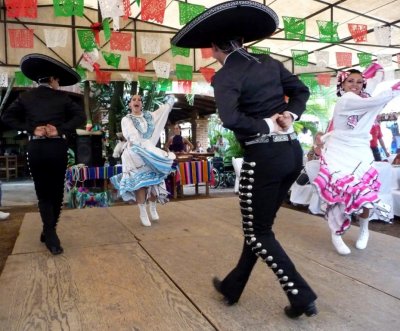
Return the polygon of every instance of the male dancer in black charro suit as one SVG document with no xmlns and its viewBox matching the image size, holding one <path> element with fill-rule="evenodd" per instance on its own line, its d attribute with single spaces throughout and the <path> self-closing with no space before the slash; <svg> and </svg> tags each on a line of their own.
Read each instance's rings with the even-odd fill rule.
<svg viewBox="0 0 400 331">
<path fill-rule="evenodd" d="M 217 108 L 224 127 L 232 130 L 244 148 L 244 160 L 241 172 L 239 194 L 244 240 L 242 253 L 237 265 L 221 282 L 217 277 L 213 279 L 214 286 L 224 297 L 225 302 L 230 306 L 239 300 L 257 259 L 263 260 L 275 274 L 290 303 L 284 310 L 287 317 L 294 318 L 303 315 L 312 316 L 317 314 L 315 303 L 317 296 L 296 269 L 294 265 L 276 238 L 272 229 L 275 217 L 290 187 L 298 176 L 302 167 L 302 149 L 293 130 L 292 122 L 300 117 L 304 110 L 309 96 L 308 88 L 279 62 L 267 55 L 257 56 L 250 54 L 242 47 L 242 43 L 264 38 L 273 33 L 278 25 L 278 16 L 269 8 L 255 1 L 231 1 L 212 7 L 192 20 L 172 39 L 172 43 L 180 47 L 212 47 L 214 58 L 224 66 L 214 75 L 213 84 Z"/>
<path fill-rule="evenodd" d="M 67 148 L 66 135 L 72 133 L 84 123 L 86 118 L 83 108 L 74 102 L 68 95 L 61 91 L 57 91 L 58 87 L 76 84 L 81 79 L 77 73 L 62 63 L 42 54 L 30 54 L 21 59 L 21 71 L 29 78 L 37 82 L 39 86 L 33 90 L 20 94 L 16 100 L 6 109 L 2 117 L 3 122 L 12 128 L 28 132 L 29 138 L 27 158 L 30 171 L 33 179 L 38 200 L 38 205 L 43 225 L 43 229 L 40 239 L 53 255 L 61 254 L 63 250 L 56 232 L 56 225 L 60 215 L 63 202 L 65 175 L 67 164 Z"/>
</svg>

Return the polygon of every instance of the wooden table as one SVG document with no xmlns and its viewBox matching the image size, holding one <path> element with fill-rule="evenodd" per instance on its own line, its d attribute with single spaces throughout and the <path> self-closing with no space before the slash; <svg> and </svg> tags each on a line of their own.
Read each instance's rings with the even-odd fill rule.
<svg viewBox="0 0 400 331">
<path fill-rule="evenodd" d="M 198 161 L 189 161 L 177 162 L 178 167 L 177 168 L 179 172 L 180 180 L 179 186 L 180 186 L 181 195 L 183 195 L 183 185 L 195 184 L 195 190 L 196 194 L 199 194 L 198 187 L 200 183 L 205 183 L 206 195 L 209 195 L 209 184 L 211 180 L 211 176 L 212 166 L 211 161 L 207 160 L 200 160 Z"/>
</svg>

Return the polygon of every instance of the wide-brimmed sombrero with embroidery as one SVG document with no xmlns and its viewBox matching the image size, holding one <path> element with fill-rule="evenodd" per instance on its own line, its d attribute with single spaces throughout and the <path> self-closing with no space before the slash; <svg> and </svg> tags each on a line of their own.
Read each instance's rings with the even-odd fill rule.
<svg viewBox="0 0 400 331">
<path fill-rule="evenodd" d="M 80 81 L 80 75 L 71 68 L 64 64 L 48 56 L 41 54 L 36 53 L 32 53 L 27 55 L 22 58 L 20 62 L 20 66 L 21 70 L 25 76 L 32 80 L 37 82 L 41 79 L 46 78 L 51 76 L 59 78 L 59 86 L 65 86 L 74 85 Z"/>
<path fill-rule="evenodd" d="M 211 42 L 221 42 L 240 37 L 244 39 L 244 43 L 266 38 L 272 34 L 277 28 L 279 23 L 279 19 L 276 13 L 270 8 L 256 1 L 244 0 L 238 0 L 236 1 L 230 1 L 219 4 L 208 9 L 190 21 L 172 38 L 171 43 L 176 46 L 187 48 L 206 48 L 211 47 Z"/>
</svg>

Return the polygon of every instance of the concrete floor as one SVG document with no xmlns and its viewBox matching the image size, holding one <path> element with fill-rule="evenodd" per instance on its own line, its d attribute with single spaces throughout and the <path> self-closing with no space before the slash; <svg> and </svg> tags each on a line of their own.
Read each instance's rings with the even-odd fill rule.
<svg viewBox="0 0 400 331">
<path fill-rule="evenodd" d="M 2 197 L 0 197 L 0 206 L 5 208 L 10 207 L 26 205 L 36 205 L 37 201 L 33 181 L 29 179 L 24 180 L 10 181 L 8 182 L 2 181 L 0 185 L 2 193 Z M 211 189 L 210 187 L 210 194 L 214 195 L 233 194 L 233 188 L 225 188 Z M 194 185 L 184 185 L 184 192 L 185 196 L 195 196 L 195 189 Z M 205 185 L 199 187 L 199 194 L 204 197 L 205 191 Z M 65 197 L 65 203 L 67 200 L 67 194 Z"/>
<path fill-rule="evenodd" d="M 400 330 L 400 320 L 397 313 L 400 308 L 400 260 L 397 255 L 400 250 L 400 239 L 372 232 L 367 250 L 355 250 L 354 243 L 358 235 L 358 227 L 351 227 L 344 237 L 353 252 L 347 256 L 339 256 L 332 247 L 326 222 L 322 218 L 285 208 L 280 208 L 274 229 L 276 235 L 302 274 L 318 294 L 319 315 L 312 318 L 301 317 L 297 320 L 290 320 L 282 313 L 287 300 L 273 273 L 262 263 L 258 263 L 238 304 L 232 307 L 225 306 L 211 284 L 212 275 L 223 277 L 237 262 L 243 240 L 237 197 L 173 201 L 159 208 L 160 220 L 147 229 L 139 224 L 138 208 L 129 205 L 103 208 L 68 209 L 63 212 L 58 229 L 65 252 L 59 256 L 52 256 L 38 239 L 41 230 L 40 215 L 36 213 L 26 213 L 14 250 L 8 259 L 0 279 L 0 330 L 145 330 L 179 331 L 198 330 L 249 331 L 289 330 L 360 331 Z"/>
</svg>

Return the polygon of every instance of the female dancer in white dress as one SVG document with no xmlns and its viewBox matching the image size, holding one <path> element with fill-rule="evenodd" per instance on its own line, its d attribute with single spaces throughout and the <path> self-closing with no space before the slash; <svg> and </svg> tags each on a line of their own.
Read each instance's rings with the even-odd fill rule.
<svg viewBox="0 0 400 331">
<path fill-rule="evenodd" d="M 366 81 L 359 70 L 349 70 L 338 74 L 338 93 L 339 98 L 335 107 L 330 131 L 323 138 L 325 143 L 321 159 L 321 166 L 319 174 L 314 183 L 318 190 L 321 197 L 328 205 L 326 215 L 332 234 L 332 242 L 339 254 L 346 255 L 351 252 L 349 248 L 342 240 L 342 235 L 350 226 L 352 214 L 357 215 L 360 225 L 359 237 L 356 243 L 356 248 L 365 250 L 369 237 L 368 226 L 370 210 L 374 209 L 388 218 L 388 208 L 378 200 L 378 192 L 380 184 L 377 178 L 378 174 L 372 164 L 374 160 L 373 155 L 369 146 L 370 136 L 369 132 L 377 115 L 391 99 L 400 93 L 398 84 L 372 97 L 365 93 Z"/>
<path fill-rule="evenodd" d="M 153 221 L 159 220 L 159 216 L 156 209 L 156 201 L 163 203 L 167 202 L 168 193 L 165 188 L 165 184 L 164 180 L 170 172 L 172 163 L 175 158 L 175 154 L 166 152 L 156 147 L 158 141 L 163 130 L 174 102 L 174 96 L 170 95 L 166 97 L 166 102 L 154 112 L 142 111 L 142 100 L 140 95 L 133 95 L 129 104 L 131 112 L 122 119 L 121 123 L 122 133 L 127 141 L 123 149 L 121 158 L 123 170 L 122 174 L 112 177 L 111 181 L 121 196 L 124 201 L 132 200 L 137 202 L 140 212 L 140 219 L 143 226 L 152 226 L 146 210 L 146 201 L 149 200 L 149 207 L 150 215 Z"/>
</svg>

